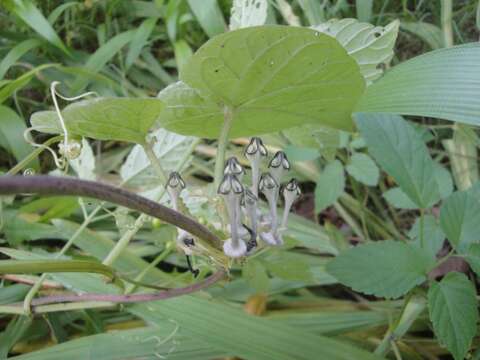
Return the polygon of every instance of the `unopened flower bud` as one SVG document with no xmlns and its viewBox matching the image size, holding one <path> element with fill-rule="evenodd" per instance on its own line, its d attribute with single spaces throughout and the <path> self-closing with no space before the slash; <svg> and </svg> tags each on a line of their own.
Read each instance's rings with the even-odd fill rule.
<svg viewBox="0 0 480 360">
<path fill-rule="evenodd" d="M 274 179 L 280 184 L 283 176 L 286 172 L 290 170 L 290 164 L 285 153 L 282 151 L 278 151 L 271 160 L 269 164 L 269 170 Z"/>
<path fill-rule="evenodd" d="M 283 194 L 285 202 L 283 215 L 281 227 L 282 229 L 286 228 L 288 219 L 288 215 L 290 211 L 292 205 L 295 201 L 301 194 L 301 191 L 299 187 L 296 179 L 292 178 L 283 189 Z"/>
<path fill-rule="evenodd" d="M 181 192 L 186 186 L 185 183 L 182 178 L 178 172 L 172 172 L 169 177 L 167 181 L 166 188 L 173 206 L 174 210 L 178 210 L 178 199 Z"/>
<path fill-rule="evenodd" d="M 226 162 L 226 164 L 224 170 L 224 175 L 229 174 L 235 175 L 239 180 L 241 180 L 245 172 L 244 168 L 243 168 L 236 157 L 230 157 Z"/>
</svg>

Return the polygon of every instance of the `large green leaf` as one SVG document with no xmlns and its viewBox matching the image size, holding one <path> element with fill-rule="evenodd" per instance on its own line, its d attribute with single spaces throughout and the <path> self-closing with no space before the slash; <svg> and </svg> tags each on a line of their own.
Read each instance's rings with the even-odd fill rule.
<svg viewBox="0 0 480 360">
<path fill-rule="evenodd" d="M 355 19 L 348 18 L 346 19 L 332 19 L 315 27 L 315 29 L 332 36 L 336 38 L 340 43 L 347 50 L 348 54 L 354 58 L 360 66 L 360 70 L 368 84 L 382 75 L 384 66 L 389 64 L 394 54 L 393 50 L 398 33 L 400 22 L 396 20 L 385 26 L 375 26 L 366 22 L 361 22 Z M 367 1 L 362 1 L 362 3 L 367 3 Z"/>
<path fill-rule="evenodd" d="M 356 107 L 356 111 L 363 112 L 386 112 L 390 113 L 433 117 L 477 125 L 480 124 L 480 104 L 478 100 L 480 95 L 480 43 L 474 43 L 434 51 L 412 59 L 395 67 L 384 75 L 385 76 L 369 87 Z"/>
<path fill-rule="evenodd" d="M 478 310 L 477 309 L 476 292 L 473 285 L 464 274 L 453 272 L 448 274 L 441 282 L 433 282 L 428 293 L 429 313 L 436 334 L 441 344 L 447 347 L 456 360 L 463 360 L 470 346 L 477 329 Z"/>
<path fill-rule="evenodd" d="M 175 321 L 187 336 L 197 339 L 215 349 L 222 350 L 230 354 L 248 359 L 265 360 L 289 360 L 293 359 L 302 360 L 318 359 L 341 360 L 369 360 L 380 359 L 379 357 L 339 341 L 322 336 L 313 335 L 303 330 L 262 318 L 249 315 L 241 310 L 226 304 L 200 297 L 183 296 L 174 299 L 146 304 L 137 304 L 128 308 L 129 311 L 150 323 L 161 325 L 168 319 Z"/>
<path fill-rule="evenodd" d="M 359 292 L 387 298 L 398 298 L 426 280 L 426 273 L 433 262 L 428 257 L 411 246 L 402 242 L 387 240 L 358 246 L 345 251 L 338 256 L 327 265 L 327 271 L 331 274 L 340 282 Z"/>
<path fill-rule="evenodd" d="M 471 244 L 480 240 L 479 236 L 480 228 L 480 186 L 476 185 L 471 189 L 454 193 L 443 202 L 440 212 L 440 224 L 449 241 L 458 251 L 463 252 L 467 251 Z"/>
<path fill-rule="evenodd" d="M 161 326 L 117 331 L 93 335 L 71 340 L 67 342 L 15 357 L 14 360 L 84 360 L 88 359 L 105 360 L 148 359 L 189 360 L 193 359 L 200 360 L 206 360 L 226 357 L 229 353 L 211 347 L 206 343 L 192 337 L 185 335 L 183 329 L 176 329 L 174 321 L 170 322 L 163 322 Z"/>
<path fill-rule="evenodd" d="M 61 111 L 70 135 L 83 136 L 100 140 L 113 140 L 133 142 L 141 144 L 145 143 L 145 137 L 164 107 L 160 100 L 153 98 L 98 98 L 90 100 L 85 100 L 67 106 Z M 41 111 L 33 114 L 31 118 L 31 124 L 38 131 L 57 134 L 62 132 L 57 114 L 53 111 Z"/>
<path fill-rule="evenodd" d="M 439 188 L 435 176 L 435 164 L 428 152 L 427 148 L 418 132 L 401 117 L 387 114 L 356 114 L 357 124 L 361 133 L 367 144 L 370 153 L 387 173 L 392 176 L 403 191 L 411 200 L 421 208 L 428 208 L 440 200 Z"/>
<path fill-rule="evenodd" d="M 180 75 L 182 82 L 169 86 L 158 95 L 168 105 L 159 119 L 160 125 L 174 132 L 216 139 L 224 123 L 224 111 L 227 106 L 232 113 L 233 120 L 229 136 L 235 137 L 266 133 L 304 124 L 311 123 L 349 130 L 353 128 L 351 112 L 364 88 L 364 81 L 355 62 L 335 39 L 311 29 L 274 25 L 270 26 L 244 28 L 220 35 L 210 40 L 199 49 L 184 67 Z"/>
</svg>

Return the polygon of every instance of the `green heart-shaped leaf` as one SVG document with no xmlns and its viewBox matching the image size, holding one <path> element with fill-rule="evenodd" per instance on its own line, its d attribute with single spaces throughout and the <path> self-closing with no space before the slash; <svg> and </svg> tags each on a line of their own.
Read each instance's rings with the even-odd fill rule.
<svg viewBox="0 0 480 360">
<path fill-rule="evenodd" d="M 114 140 L 132 142 L 141 144 L 145 143 L 145 137 L 164 107 L 162 101 L 154 98 L 97 98 L 82 101 L 69 105 L 62 110 L 62 114 L 65 120 L 66 126 L 70 136 L 82 136 L 102 140 Z M 63 133 L 56 111 L 41 111 L 33 114 L 31 120 L 32 127 L 41 132 L 59 134 Z"/>
<path fill-rule="evenodd" d="M 161 91 L 158 97 L 168 105 L 159 120 L 161 126 L 178 133 L 210 138 L 217 138 L 224 122 L 223 115 L 226 106 L 233 113 L 233 121 L 229 136 L 234 137 L 254 135 L 276 131 L 308 123 L 318 124 L 351 131 L 354 127 L 351 117 L 352 109 L 366 86 L 356 63 L 336 40 L 312 29 L 274 25 L 270 26 L 243 28 L 220 35 L 210 40 L 199 49 L 184 67 L 180 77 L 181 82 L 172 85 Z"/>
</svg>

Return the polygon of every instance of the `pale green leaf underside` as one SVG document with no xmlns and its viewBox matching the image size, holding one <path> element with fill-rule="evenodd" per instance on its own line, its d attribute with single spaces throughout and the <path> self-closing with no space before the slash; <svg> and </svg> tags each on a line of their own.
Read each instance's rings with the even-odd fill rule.
<svg viewBox="0 0 480 360">
<path fill-rule="evenodd" d="M 447 275 L 441 282 L 434 282 L 431 286 L 428 293 L 429 313 L 436 334 L 441 344 L 447 347 L 456 360 L 462 360 L 466 354 L 471 345 L 472 339 L 476 332 L 476 324 L 478 317 L 478 313 L 476 303 L 476 292 L 473 285 L 464 274 L 453 272 Z"/>
<path fill-rule="evenodd" d="M 355 62 L 335 39 L 311 29 L 274 25 L 241 29 L 215 37 L 202 46 L 185 66 L 179 78 L 183 81 L 166 88 L 158 96 L 168 105 L 159 120 L 160 125 L 174 132 L 216 139 L 223 124 L 224 105 L 233 109 L 233 123 L 230 133 L 231 138 L 272 132 L 304 124 L 311 123 L 349 130 L 353 129 L 351 118 L 352 109 L 364 89 L 364 81 Z"/>
<path fill-rule="evenodd" d="M 382 75 L 384 66 L 378 66 L 381 64 L 388 65 L 394 54 L 393 50 L 398 33 L 399 27 L 399 21 L 395 20 L 384 27 L 380 26 L 375 26 L 371 24 L 359 21 L 355 19 L 348 18 L 346 19 L 332 19 L 315 27 L 315 29 L 336 38 L 347 51 L 349 55 L 355 59 L 360 67 L 360 70 L 368 84 Z"/>
<path fill-rule="evenodd" d="M 426 280 L 426 272 L 431 262 L 426 256 L 407 244 L 402 242 L 389 240 L 385 241 L 373 242 L 364 245 L 360 245 L 345 251 L 338 256 L 327 265 L 327 271 L 341 283 L 348 286 L 357 291 L 367 294 L 388 298 L 398 298 Z"/>
<path fill-rule="evenodd" d="M 369 152 L 386 172 L 393 177 L 404 193 L 420 208 L 428 208 L 440 200 L 438 184 L 435 178 L 435 165 L 421 137 L 410 124 L 401 117 L 387 114 L 356 114 L 357 125 L 368 146 Z"/>
<path fill-rule="evenodd" d="M 369 87 L 354 110 L 361 112 L 385 112 L 399 114 L 425 116 L 433 117 L 477 125 L 480 124 L 480 61 L 480 44 L 474 43 L 434 51 L 412 59 L 395 67 L 384 75 L 385 76 Z"/>
<path fill-rule="evenodd" d="M 69 105 L 61 110 L 70 136 L 74 135 L 87 137 L 99 140 L 112 140 L 144 143 L 146 135 L 161 112 L 164 106 L 160 100 L 153 98 L 98 98 L 90 100 L 85 100 Z M 33 114 L 31 118 L 31 125 L 38 131 L 48 133 L 63 134 L 57 114 L 53 111 L 41 111 Z"/>
<path fill-rule="evenodd" d="M 231 10 L 230 25 L 229 24 L 230 30 L 235 30 L 237 29 L 255 26 L 259 26 L 264 24 L 267 18 L 268 3 L 267 0 L 253 0 L 249 1 L 243 0 L 234 0 L 232 6 Z"/>
</svg>

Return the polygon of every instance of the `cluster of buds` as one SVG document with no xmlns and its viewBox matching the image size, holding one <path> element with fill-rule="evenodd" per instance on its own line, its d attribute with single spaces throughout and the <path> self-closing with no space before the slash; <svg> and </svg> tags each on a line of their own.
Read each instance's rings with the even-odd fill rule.
<svg viewBox="0 0 480 360">
<path fill-rule="evenodd" d="M 229 158 L 226 163 L 223 179 L 218 189 L 218 193 L 224 200 L 228 213 L 230 224 L 230 238 L 225 241 L 223 247 L 224 252 L 228 257 L 236 258 L 248 255 L 257 248 L 257 238 L 267 245 L 279 246 L 283 244 L 282 234 L 287 228 L 288 215 L 292 205 L 301 193 L 296 179 L 291 179 L 284 187 L 280 185 L 284 176 L 290 169 L 290 164 L 284 152 L 278 151 L 269 162 L 267 172 L 260 174 L 262 163 L 268 156 L 268 152 L 260 138 L 253 137 L 245 150 L 245 155 L 251 165 L 252 179 L 252 184 L 250 188 L 241 183 L 245 173 L 244 169 L 235 157 Z M 263 193 L 268 203 L 268 214 L 262 214 L 258 206 L 259 192 Z M 284 208 L 281 223 L 278 218 L 277 206 L 281 192 L 284 198 Z"/>
</svg>

